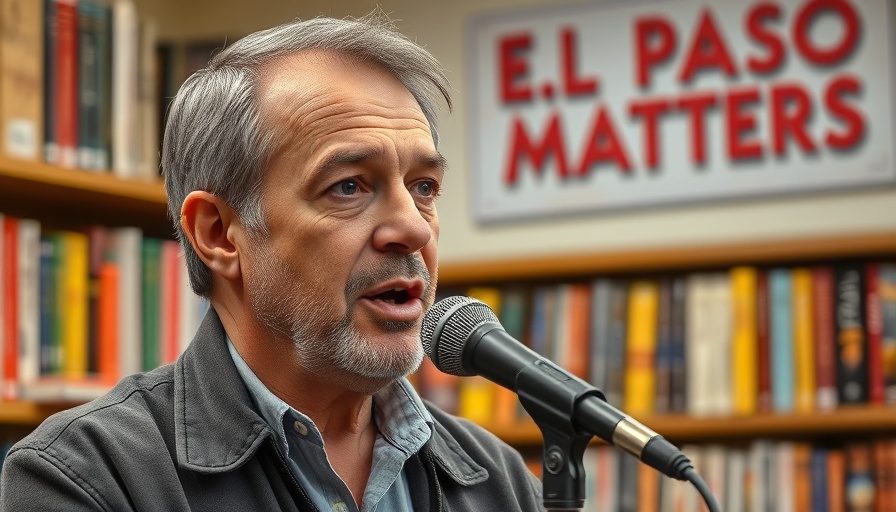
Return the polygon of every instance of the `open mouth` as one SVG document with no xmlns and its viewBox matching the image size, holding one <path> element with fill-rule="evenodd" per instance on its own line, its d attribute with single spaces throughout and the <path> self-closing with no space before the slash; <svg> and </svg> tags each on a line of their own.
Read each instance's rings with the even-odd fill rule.
<svg viewBox="0 0 896 512">
<path fill-rule="evenodd" d="M 381 301 L 392 304 L 403 304 L 412 299 L 412 297 L 408 290 L 400 288 L 395 288 L 367 297 L 368 299 Z"/>
</svg>

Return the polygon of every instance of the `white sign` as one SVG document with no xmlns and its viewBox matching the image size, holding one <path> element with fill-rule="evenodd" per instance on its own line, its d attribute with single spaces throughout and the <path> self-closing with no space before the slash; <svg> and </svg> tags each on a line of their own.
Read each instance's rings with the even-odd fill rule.
<svg viewBox="0 0 896 512">
<path fill-rule="evenodd" d="M 892 184 L 896 179 L 893 150 L 893 12 L 890 0 L 664 1 L 626 1 L 604 0 L 581 5 L 491 15 L 475 19 L 470 27 L 471 177 L 477 219 L 486 221 L 707 200 Z"/>
</svg>

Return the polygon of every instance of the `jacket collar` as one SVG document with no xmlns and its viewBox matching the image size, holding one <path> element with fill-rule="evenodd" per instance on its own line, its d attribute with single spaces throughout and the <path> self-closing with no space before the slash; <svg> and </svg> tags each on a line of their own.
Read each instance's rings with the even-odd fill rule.
<svg viewBox="0 0 896 512">
<path fill-rule="evenodd" d="M 221 473 L 237 469 L 254 455 L 266 438 L 273 435 L 272 430 L 255 410 L 253 402 L 235 366 L 227 348 L 226 333 L 215 310 L 210 308 L 190 345 L 175 363 L 175 440 L 179 467 L 203 473 Z M 488 477 L 486 469 L 472 459 L 451 434 L 436 419 L 432 437 L 425 447 L 442 470 L 460 485 L 467 486 L 485 481 Z"/>
</svg>

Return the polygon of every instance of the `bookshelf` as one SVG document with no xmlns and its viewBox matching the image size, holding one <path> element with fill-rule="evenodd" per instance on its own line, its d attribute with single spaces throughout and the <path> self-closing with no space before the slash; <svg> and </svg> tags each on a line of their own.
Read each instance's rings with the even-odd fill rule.
<svg viewBox="0 0 896 512">
<path fill-rule="evenodd" d="M 95 223 L 110 226 L 140 225 L 148 235 L 172 238 L 172 229 L 166 213 L 167 203 L 162 181 L 153 182 L 121 179 L 108 172 L 89 171 L 78 169 L 66 169 L 38 162 L 26 161 L 0 157 L 0 203 L 7 214 L 36 218 L 64 226 L 74 220 L 80 224 Z"/>
<path fill-rule="evenodd" d="M 892 259 L 896 252 L 896 232 L 874 232 L 719 244 L 682 246 L 665 249 L 632 250 L 591 254 L 577 254 L 446 264 L 440 266 L 440 285 L 441 289 L 462 290 L 474 286 L 528 285 L 614 276 L 638 276 L 726 269 L 740 265 L 762 266 L 823 264 L 845 260 Z M 845 440 L 869 436 L 889 436 L 896 428 L 896 408 L 880 405 L 842 405 L 833 410 L 808 413 L 759 413 L 751 415 L 697 416 L 678 414 L 635 416 L 642 422 L 676 444 L 742 443 L 765 438 Z M 541 447 L 541 434 L 533 422 L 527 419 L 518 425 L 492 424 L 486 426 L 510 444 L 530 452 Z"/>
</svg>

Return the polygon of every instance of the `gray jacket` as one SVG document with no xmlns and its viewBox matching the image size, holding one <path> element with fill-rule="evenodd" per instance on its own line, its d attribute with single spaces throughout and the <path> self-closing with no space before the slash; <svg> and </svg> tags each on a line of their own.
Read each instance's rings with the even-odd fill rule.
<svg viewBox="0 0 896 512">
<path fill-rule="evenodd" d="M 0 487 L 0 510 L 5 511 L 218 511 L 315 511 L 277 447 L 273 432 L 257 413 L 228 352 L 223 328 L 216 313 L 211 309 L 187 351 L 173 364 L 123 379 L 112 391 L 95 401 L 54 415 L 12 448 L 4 464 Z M 540 483 L 526 468 L 519 454 L 487 431 L 467 421 L 450 416 L 427 404 L 436 422 L 432 439 L 407 462 L 415 510 L 450 511 L 520 511 L 543 510 Z"/>
</svg>

